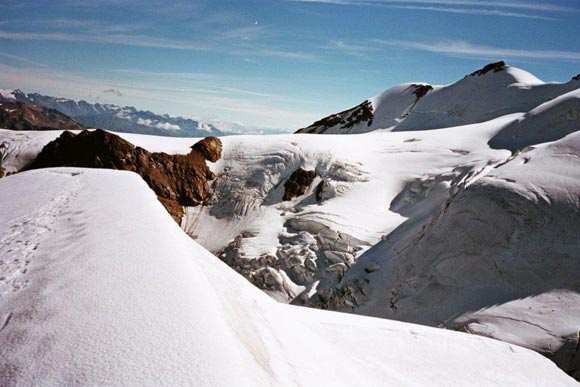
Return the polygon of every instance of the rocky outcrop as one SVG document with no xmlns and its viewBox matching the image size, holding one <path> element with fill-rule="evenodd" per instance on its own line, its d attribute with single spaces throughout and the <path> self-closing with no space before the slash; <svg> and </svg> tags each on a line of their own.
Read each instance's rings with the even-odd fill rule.
<svg viewBox="0 0 580 387">
<path fill-rule="evenodd" d="M 495 72 L 499 72 L 505 69 L 506 68 L 506 64 L 503 60 L 498 62 L 492 63 L 485 66 L 483 68 L 476 71 L 468 75 L 469 76 L 473 77 L 474 76 L 480 76 L 492 71 Z"/>
<path fill-rule="evenodd" d="M 301 196 L 305 194 L 309 188 L 313 181 L 317 175 L 316 171 L 313 170 L 309 171 L 300 168 L 295 171 L 291 175 L 284 185 L 285 191 L 283 196 L 283 200 L 286 201 L 292 200 L 295 197 Z"/>
<path fill-rule="evenodd" d="M 416 88 L 413 92 L 416 98 L 416 102 L 417 102 L 430 91 L 433 90 L 433 86 L 432 86 L 428 84 L 413 84 L 412 87 Z"/>
<path fill-rule="evenodd" d="M 294 133 L 325 133 L 327 129 L 331 128 L 337 125 L 347 129 L 351 128 L 357 124 L 361 123 L 365 123 L 369 126 L 371 126 L 373 122 L 373 109 L 371 101 L 367 100 L 362 103 L 350 109 L 331 115 L 313 123 L 313 124 L 306 128 L 299 129 Z"/>
<path fill-rule="evenodd" d="M 192 146 L 191 149 L 198 152 L 206 159 L 211 162 L 215 162 L 219 160 L 222 156 L 222 144 L 218 137 L 207 137 Z"/>
<path fill-rule="evenodd" d="M 35 130 L 80 130 L 85 129 L 85 127 L 67 116 L 55 110 L 41 107 L 32 103 L 15 101 L 13 102 L 4 102 L 0 103 L 0 128 L 20 131 Z"/>
<path fill-rule="evenodd" d="M 2 142 L 4 143 L 0 144 L 0 178 L 5 176 L 6 172 L 6 170 L 2 164 L 3 160 L 4 160 L 8 144 L 7 142 Z"/>
<path fill-rule="evenodd" d="M 198 149 L 204 147 L 215 150 L 211 154 L 211 160 L 215 160 L 221 153 L 214 152 L 217 148 L 221 149 L 221 141 L 216 138 L 205 140 L 205 146 L 192 146 L 192 151 L 186 155 L 171 155 L 164 153 L 152 153 L 142 148 L 137 147 L 116 135 L 100 130 L 84 131 L 76 135 L 70 132 L 63 132 L 60 137 L 46 145 L 41 152 L 27 169 L 32 169 L 63 166 L 114 169 L 132 171 L 137 173 L 145 180 L 174 219 L 179 222 L 183 214 L 183 206 L 196 206 L 202 204 L 210 195 L 209 182 L 216 177 L 206 164 L 206 160 L 210 160 L 207 153 L 203 153 Z M 208 143 L 214 144 L 208 148 Z"/>
</svg>

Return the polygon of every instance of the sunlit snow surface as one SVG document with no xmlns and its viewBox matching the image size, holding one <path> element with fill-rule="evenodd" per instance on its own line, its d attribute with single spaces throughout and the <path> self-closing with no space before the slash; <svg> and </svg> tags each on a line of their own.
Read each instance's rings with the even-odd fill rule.
<svg viewBox="0 0 580 387">
<path fill-rule="evenodd" d="M 523 385 L 575 385 L 574 381 L 540 355 L 515 346 L 475 336 L 402 323 L 315 310 L 279 304 L 264 295 L 182 232 L 138 175 L 126 172 L 62 168 L 26 172 L 0 180 L 0 238 L 3 281 L 13 285 L 1 288 L 0 301 L 0 385 L 196 385 L 200 386 L 265 385 Z"/>
</svg>

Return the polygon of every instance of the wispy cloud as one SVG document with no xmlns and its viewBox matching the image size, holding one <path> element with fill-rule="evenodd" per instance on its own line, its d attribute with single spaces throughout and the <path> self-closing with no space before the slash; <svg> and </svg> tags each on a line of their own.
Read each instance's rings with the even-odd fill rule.
<svg viewBox="0 0 580 387">
<path fill-rule="evenodd" d="M 216 33 L 217 39 L 223 40 L 244 41 L 251 41 L 253 40 L 269 38 L 275 35 L 272 31 L 265 26 L 259 25 L 250 25 L 252 26 L 247 26 L 228 29 L 222 31 L 217 34 Z"/>
<path fill-rule="evenodd" d="M 16 61 L 22 64 L 29 65 L 36 67 L 49 67 L 45 64 L 41 63 L 31 60 L 27 58 L 16 55 L 0 52 L 0 57 L 3 57 L 11 60 Z"/>
<path fill-rule="evenodd" d="M 557 18 L 532 14 L 506 11 L 502 10 L 494 9 L 459 8 L 414 5 L 384 5 L 390 8 L 397 9 L 401 9 L 425 11 L 447 13 L 479 15 L 522 18 L 546 20 L 557 20 Z"/>
<path fill-rule="evenodd" d="M 40 33 L 18 32 L 0 31 L 0 38 L 14 40 L 34 40 L 51 41 L 74 42 L 106 43 L 110 44 L 141 47 L 184 50 L 205 51 L 211 50 L 209 46 L 199 43 L 187 42 L 148 36 L 144 36 L 121 34 L 96 35 L 92 34 L 66 33 Z"/>
<path fill-rule="evenodd" d="M 271 57 L 275 57 L 289 59 L 293 59 L 307 61 L 318 61 L 319 57 L 316 55 L 299 51 L 278 49 L 262 48 L 254 51 L 252 50 L 241 52 L 238 54 L 244 55 L 253 54 L 259 56 Z"/>
<path fill-rule="evenodd" d="M 307 2 L 322 3 L 344 5 L 361 5 L 368 6 L 372 5 L 397 4 L 423 4 L 457 6 L 490 7 L 503 8 L 522 9 L 540 11 L 565 12 L 573 11 L 580 12 L 580 7 L 570 7 L 548 2 L 537 3 L 533 2 L 515 1 L 490 1 L 468 0 L 288 0 L 294 2 Z"/>
<path fill-rule="evenodd" d="M 327 46 L 323 47 L 325 49 L 341 52 L 341 53 L 352 56 L 361 58 L 366 57 L 369 53 L 378 51 L 379 49 L 376 47 L 372 47 L 367 45 L 357 44 L 348 43 L 342 40 L 331 40 Z"/>
<path fill-rule="evenodd" d="M 553 17 L 541 13 L 545 12 L 560 13 L 571 12 L 580 13 L 580 6 L 565 6 L 560 4 L 545 2 L 541 3 L 518 1 L 487 1 L 465 0 L 288 0 L 292 2 L 303 2 L 353 6 L 365 6 L 384 7 L 402 9 L 467 14 L 523 18 L 551 20 Z"/>
<path fill-rule="evenodd" d="M 103 34 L 112 33 L 126 33 L 145 30 L 152 25 L 143 22 L 125 23 L 107 23 L 102 21 L 90 19 L 60 18 L 54 19 L 12 19 L 4 22 L 0 22 L 0 25 L 4 25 L 17 26 L 25 24 L 27 27 L 31 27 L 35 30 L 42 29 L 47 29 L 61 31 L 81 31 L 92 34 L 95 33 Z"/>
<path fill-rule="evenodd" d="M 245 77 L 239 77 L 214 73 L 178 72 L 160 72 L 146 71 L 138 69 L 115 69 L 110 72 L 115 73 L 122 74 L 126 77 L 131 76 L 145 80 L 149 87 L 153 87 L 156 82 L 167 84 L 173 82 L 183 85 L 196 85 L 195 90 L 190 87 L 183 88 L 177 88 L 171 84 L 170 88 L 166 86 L 156 90 L 162 90 L 166 91 L 201 92 L 211 94 L 228 94 L 226 95 L 238 94 L 266 98 L 272 100 L 290 100 L 287 96 L 271 93 L 267 93 L 240 87 L 224 86 L 225 85 L 238 85 L 242 83 L 247 83 L 250 81 Z M 257 77 L 253 77 L 250 83 L 261 86 L 261 88 L 272 88 L 273 86 L 270 81 Z"/>
<path fill-rule="evenodd" d="M 22 32 L 0 31 L 0 38 L 19 41 L 33 40 L 46 41 L 93 43 L 118 45 L 149 48 L 211 52 L 221 53 L 225 55 L 233 55 L 246 58 L 250 57 L 272 57 L 303 61 L 318 61 L 319 57 L 314 54 L 291 49 L 271 48 L 269 44 L 253 45 L 248 45 L 249 41 L 254 40 L 259 36 L 267 36 L 262 27 L 255 27 L 234 29 L 222 32 L 215 37 L 206 39 L 203 43 L 199 40 L 189 41 L 170 39 L 144 35 L 109 33 L 95 34 L 68 32 Z"/>
<path fill-rule="evenodd" d="M 536 50 L 515 49 L 495 47 L 473 44 L 465 41 L 455 40 L 448 40 L 431 43 L 399 40 L 385 40 L 375 39 L 374 42 L 383 46 L 409 50 L 414 50 L 458 56 L 469 57 L 506 58 L 521 58 L 536 59 L 557 60 L 580 61 L 580 52 L 570 51 Z"/>
</svg>

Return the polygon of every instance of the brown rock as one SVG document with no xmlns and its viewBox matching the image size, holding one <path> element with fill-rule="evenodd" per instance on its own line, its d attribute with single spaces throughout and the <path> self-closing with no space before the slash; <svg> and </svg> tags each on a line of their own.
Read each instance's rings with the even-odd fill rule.
<svg viewBox="0 0 580 387">
<path fill-rule="evenodd" d="M 295 197 L 305 194 L 308 189 L 315 178 L 317 174 L 315 170 L 308 171 L 300 168 L 295 171 L 291 175 L 284 185 L 285 190 L 283 198 L 284 201 L 288 201 Z"/>
<path fill-rule="evenodd" d="M 32 169 L 63 166 L 112 169 L 132 171 L 137 173 L 144 179 L 176 221 L 180 222 L 183 212 L 183 206 L 195 206 L 203 203 L 210 195 L 209 180 L 213 180 L 215 176 L 206 164 L 206 160 L 199 151 L 195 150 L 186 155 L 171 155 L 164 153 L 152 153 L 142 148 L 137 147 L 116 135 L 102 130 L 90 131 L 86 130 L 76 135 L 70 132 L 63 132 L 60 137 L 46 145 L 41 152 L 27 169 Z"/>
<path fill-rule="evenodd" d="M 215 162 L 221 158 L 222 152 L 222 143 L 220 139 L 216 137 L 206 137 L 195 144 L 190 148 L 194 151 L 198 152 L 207 160 L 211 162 Z"/>
</svg>

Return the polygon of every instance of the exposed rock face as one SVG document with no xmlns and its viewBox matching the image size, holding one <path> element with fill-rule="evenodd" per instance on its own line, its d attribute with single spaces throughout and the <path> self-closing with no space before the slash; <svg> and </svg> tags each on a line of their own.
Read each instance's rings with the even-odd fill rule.
<svg viewBox="0 0 580 387">
<path fill-rule="evenodd" d="M 102 130 L 84 131 L 76 135 L 70 132 L 64 132 L 60 137 L 46 145 L 28 169 L 63 166 L 114 169 L 132 171 L 138 173 L 148 184 L 171 215 L 179 222 L 183 214 L 183 206 L 195 206 L 203 203 L 209 196 L 210 192 L 209 181 L 215 179 L 214 175 L 206 164 L 206 157 L 194 146 L 191 152 L 186 155 L 171 155 L 163 153 L 151 153 L 142 148 L 138 147 L 115 135 Z M 219 138 L 205 142 L 212 142 L 214 148 L 222 148 Z M 211 159 L 215 159 L 217 153 L 213 152 Z"/>
<path fill-rule="evenodd" d="M 215 162 L 219 160 L 222 156 L 222 144 L 218 137 L 207 137 L 192 146 L 191 149 L 200 153 L 206 159 L 211 162 Z"/>
<path fill-rule="evenodd" d="M 383 93 L 364 102 L 350 109 L 331 115 L 320 120 L 305 128 L 300 129 L 295 133 L 324 134 L 346 134 L 363 133 L 382 128 L 382 129 L 390 127 L 399 123 L 409 116 L 419 101 L 428 93 L 433 90 L 433 86 L 426 84 L 406 84 L 387 90 Z"/>
<path fill-rule="evenodd" d="M 480 76 L 492 71 L 494 72 L 498 72 L 503 70 L 506 68 L 506 64 L 503 60 L 498 62 L 489 64 L 478 70 L 468 75 L 471 76 Z"/>
<path fill-rule="evenodd" d="M 80 130 L 85 129 L 85 127 L 64 114 L 52 109 L 47 109 L 28 102 L 18 102 L 2 102 L 0 105 L 0 127 L 8 129 L 20 131 L 35 130 Z"/>
<path fill-rule="evenodd" d="M 420 98 L 421 98 L 426 95 L 429 91 L 433 90 L 433 86 L 426 84 L 414 84 L 412 85 L 415 89 L 413 93 L 416 97 L 416 102 L 418 102 Z"/>
<path fill-rule="evenodd" d="M 7 146 L 7 142 L 3 142 L 5 143 L 0 144 L 0 178 L 5 176 L 6 171 L 4 167 L 3 167 L 2 163 L 4 159 Z"/>
<path fill-rule="evenodd" d="M 283 198 L 284 201 L 288 201 L 295 197 L 297 197 L 305 194 L 310 186 L 317 175 L 316 171 L 313 170 L 309 171 L 300 168 L 295 171 L 291 175 L 284 185 L 285 190 Z"/>
<path fill-rule="evenodd" d="M 409 116 L 412 112 L 416 106 L 417 104 L 421 99 L 423 97 L 429 92 L 433 90 L 432 86 L 428 84 L 412 84 L 410 87 L 414 89 L 412 93 L 415 97 L 415 100 L 405 113 L 401 115 L 400 119 L 403 119 Z"/>
<path fill-rule="evenodd" d="M 328 129 L 340 124 L 345 129 L 351 128 L 355 125 L 362 122 L 366 122 L 367 126 L 371 126 L 373 122 L 373 109 L 371 101 L 367 100 L 362 103 L 352 108 L 324 118 L 315 122 L 308 127 L 297 130 L 295 133 L 324 133 Z"/>
</svg>

